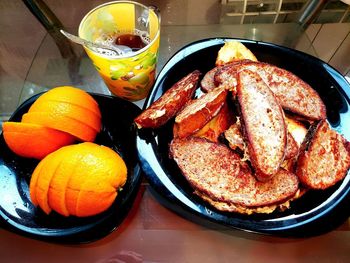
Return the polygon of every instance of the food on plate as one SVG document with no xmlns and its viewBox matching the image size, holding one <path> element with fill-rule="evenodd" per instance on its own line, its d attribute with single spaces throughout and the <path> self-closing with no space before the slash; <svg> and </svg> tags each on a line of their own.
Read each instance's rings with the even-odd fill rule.
<svg viewBox="0 0 350 263">
<path fill-rule="evenodd" d="M 234 150 L 238 150 L 244 153 L 245 159 L 249 160 L 249 155 L 247 151 L 247 147 L 244 139 L 241 132 L 242 127 L 241 126 L 239 118 L 236 123 L 232 124 L 228 129 L 224 130 L 224 136 L 227 141 L 230 148 Z M 299 146 L 298 144 L 289 131 L 287 126 L 287 144 L 285 149 L 285 153 L 284 160 L 288 160 L 293 158 L 297 156 L 299 150 Z"/>
<path fill-rule="evenodd" d="M 63 115 L 56 116 L 56 115 L 46 112 L 32 112 L 30 113 L 25 113 L 22 117 L 22 123 L 28 123 L 37 124 L 54 129 L 69 133 L 77 138 L 82 141 L 93 141 L 98 133 L 94 129 L 82 122 Z"/>
<path fill-rule="evenodd" d="M 243 55 L 232 56 L 232 50 L 228 51 L 228 46 L 235 47 L 235 44 L 224 46 L 220 51 L 214 68 L 210 69 L 200 81 L 203 94 L 194 99 L 189 99 L 182 109 L 173 111 L 171 106 L 164 110 L 169 111 L 174 119 L 172 140 L 169 146 L 170 157 L 175 161 L 181 172 L 193 189 L 193 193 L 218 210 L 245 214 L 266 213 L 289 208 L 291 203 L 312 189 L 325 189 L 337 183 L 345 177 L 350 167 L 350 143 L 327 124 L 326 117 L 326 108 L 317 92 L 305 82 L 289 71 L 264 62 L 257 62 L 256 58 Z M 152 110 L 157 101 L 148 108 Z M 167 92 L 162 96 L 168 97 Z"/>
<path fill-rule="evenodd" d="M 239 155 L 232 151 L 224 145 L 207 141 L 207 140 L 200 138 L 189 137 L 184 139 L 175 139 L 171 142 L 170 149 L 170 153 L 186 178 L 197 192 L 216 202 L 222 202 L 231 205 L 250 209 L 283 203 L 288 199 L 294 196 L 298 189 L 298 180 L 295 174 L 279 169 L 275 176 L 266 183 L 258 181 L 253 175 L 248 165 L 240 159 Z"/>
<path fill-rule="evenodd" d="M 100 131 L 101 127 L 101 114 L 97 103 L 91 95 L 80 89 L 67 86 L 54 88 L 41 95 L 31 106 L 27 113 L 24 114 L 22 118 L 22 122 L 27 123 L 37 124 L 71 134 L 79 140 L 92 142 Z"/>
<path fill-rule="evenodd" d="M 63 146 L 71 144 L 77 140 L 86 141 L 93 141 L 101 128 L 101 115 L 99 107 L 93 97 L 86 92 L 80 89 L 68 86 L 63 86 L 54 88 L 41 95 L 31 106 L 28 111 L 22 117 L 21 122 L 5 122 L 3 125 L 3 131 L 5 142 L 12 151 L 18 155 L 23 157 L 41 159 L 47 155 Z"/>
<path fill-rule="evenodd" d="M 299 115 L 311 121 L 325 119 L 326 117 L 326 108 L 324 104 L 316 91 L 313 89 L 305 82 L 289 71 L 285 70 L 267 63 L 250 61 L 245 61 L 241 63 L 234 63 L 221 67 L 216 73 L 214 78 L 217 86 L 222 85 L 234 91 L 237 84 L 237 73 L 245 69 L 255 72 L 260 75 L 260 76 L 273 92 L 279 101 L 283 109 Z"/>
<path fill-rule="evenodd" d="M 75 137 L 67 133 L 40 125 L 20 122 L 12 122 L 8 121 L 3 123 L 3 133 L 4 139 L 8 147 L 16 154 L 22 157 L 39 159 L 43 158 L 50 153 L 62 147 L 63 146 L 71 144 L 75 141 Z"/>
<path fill-rule="evenodd" d="M 295 142 L 297 143 L 298 147 L 300 147 L 305 138 L 306 135 L 308 131 L 307 127 L 302 123 L 301 122 L 290 117 L 286 116 L 285 119 L 287 126 L 287 128 L 289 132 L 292 136 Z"/>
<path fill-rule="evenodd" d="M 303 146 L 305 149 L 300 154 L 298 158 L 296 172 L 302 184 L 309 188 L 316 189 L 325 189 L 333 185 L 344 178 L 350 166 L 350 143 L 342 136 L 330 128 L 329 124 L 324 120 L 311 127 Z"/>
<path fill-rule="evenodd" d="M 224 104 L 216 116 L 215 116 L 204 126 L 199 130 L 193 134 L 193 136 L 198 137 L 205 138 L 213 142 L 218 142 L 221 134 L 228 129 L 233 122 L 233 116 L 231 111 L 228 105 L 228 103 L 224 103 Z"/>
<path fill-rule="evenodd" d="M 253 53 L 240 42 L 238 41 L 230 41 L 225 43 L 223 47 L 219 50 L 217 58 L 215 63 L 218 67 L 218 65 L 223 65 L 233 61 L 247 59 L 254 61 L 257 61 L 257 59 Z"/>
<path fill-rule="evenodd" d="M 204 92 L 208 92 L 216 87 L 216 85 L 214 79 L 215 74 L 220 67 L 221 66 L 218 66 L 208 71 L 203 77 L 200 83 L 201 90 Z"/>
<path fill-rule="evenodd" d="M 155 128 L 159 127 L 164 124 L 169 120 L 176 115 L 193 96 L 198 84 L 200 75 L 201 74 L 197 69 L 183 78 L 176 83 L 169 89 L 156 101 L 151 106 L 138 116 L 135 120 L 136 125 L 140 128 Z"/>
<path fill-rule="evenodd" d="M 287 125 L 287 144 L 286 146 L 284 159 L 287 160 L 296 157 L 298 153 L 299 149 L 299 147 L 296 141 L 292 135 L 289 131 Z"/>
<path fill-rule="evenodd" d="M 201 89 L 203 92 L 207 92 L 212 89 L 218 86 L 218 84 L 215 80 L 215 76 L 217 71 L 221 69 L 221 67 L 229 63 L 233 64 L 237 63 L 241 63 L 245 61 L 258 61 L 254 54 L 239 41 L 231 41 L 225 43 L 223 47 L 219 50 L 216 61 L 216 67 L 209 71 L 205 74 L 201 81 Z"/>
<path fill-rule="evenodd" d="M 125 184 L 127 177 L 127 168 L 122 158 L 110 148 L 89 142 L 86 142 L 78 144 L 65 146 L 47 156 L 39 162 L 32 175 L 29 188 L 30 190 L 30 197 L 33 204 L 40 207 L 48 215 L 52 210 L 64 216 L 71 216 L 84 217 L 98 214 L 108 209 L 114 201 L 120 188 Z"/>
<path fill-rule="evenodd" d="M 237 98 L 241 114 L 241 122 L 243 130 L 243 135 L 247 144 L 249 154 L 251 163 L 255 170 L 255 175 L 262 181 L 266 181 L 275 175 L 279 169 L 284 159 L 285 152 L 287 141 L 287 132 L 282 109 L 273 93 L 258 74 L 248 70 L 243 70 L 238 73 Z"/>
<path fill-rule="evenodd" d="M 227 141 L 230 148 L 235 151 L 245 152 L 247 149 L 246 144 L 244 140 L 241 132 L 241 128 L 240 119 L 238 118 L 236 122 L 229 127 L 225 132 L 224 130 L 224 137 Z M 248 158 L 246 159 L 249 159 L 249 155 Z M 246 153 L 247 155 L 249 154 L 247 153 Z"/>
<path fill-rule="evenodd" d="M 214 117 L 220 110 L 226 101 L 227 90 L 220 88 L 216 88 L 205 94 L 199 98 L 191 101 L 178 113 L 175 119 L 174 130 L 174 137 L 184 138 L 194 133 L 200 129 Z"/>
</svg>

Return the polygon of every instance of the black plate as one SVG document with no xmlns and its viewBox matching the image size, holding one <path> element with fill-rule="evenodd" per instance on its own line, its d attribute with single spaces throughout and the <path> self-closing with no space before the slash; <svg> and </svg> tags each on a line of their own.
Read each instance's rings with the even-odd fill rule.
<svg viewBox="0 0 350 263">
<path fill-rule="evenodd" d="M 171 140 L 173 121 L 158 130 L 142 130 L 138 132 L 137 146 L 141 165 L 156 195 L 164 205 L 187 218 L 211 226 L 227 226 L 248 231 L 286 236 L 303 236 L 320 234 L 333 229 L 349 217 L 349 206 L 350 174 L 341 182 L 325 191 L 311 191 L 301 198 L 293 202 L 291 209 L 266 215 L 255 215 L 247 216 L 234 213 L 221 212 L 213 208 L 192 193 L 193 191 L 182 175 L 175 163 L 169 159 L 168 145 Z M 239 39 L 257 56 L 258 60 L 270 63 L 289 70 L 301 78 L 318 91 L 326 105 L 328 120 L 332 128 L 343 134 L 349 141 L 350 137 L 350 122 L 349 101 L 350 87 L 345 78 L 329 65 L 314 57 L 298 51 L 268 43 Z M 145 103 L 146 108 L 178 80 L 195 69 L 199 69 L 203 74 L 211 69 L 214 65 L 218 51 L 227 39 L 216 38 L 203 40 L 193 43 L 183 48 L 169 60 L 159 75 L 153 89 Z"/>
<path fill-rule="evenodd" d="M 139 114 L 140 110 L 136 105 L 115 97 L 92 94 L 99 105 L 102 115 L 102 130 L 97 136 L 95 142 L 109 147 L 119 153 L 125 161 L 128 169 L 128 177 L 127 182 L 111 207 L 106 211 L 98 215 L 84 218 L 70 217 L 64 217 L 54 212 L 47 216 L 39 208 L 35 208 L 30 202 L 28 186 L 31 174 L 39 161 L 33 159 L 21 158 L 10 151 L 5 142 L 2 133 L 0 139 L 0 219 L 3 219 L 4 227 L 19 234 L 39 239 L 56 242 L 81 243 L 90 242 L 103 237 L 118 227 L 128 213 L 133 203 L 141 181 L 141 170 L 138 164 L 136 146 L 135 131 L 132 120 Z M 27 112 L 30 106 L 40 95 L 40 94 L 25 101 L 14 113 L 10 119 L 12 121 L 20 121 L 23 114 Z"/>
</svg>

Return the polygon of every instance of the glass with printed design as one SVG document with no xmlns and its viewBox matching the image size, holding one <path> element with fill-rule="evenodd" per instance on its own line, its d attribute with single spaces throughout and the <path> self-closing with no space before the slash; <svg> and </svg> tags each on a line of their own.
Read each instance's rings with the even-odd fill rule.
<svg viewBox="0 0 350 263">
<path fill-rule="evenodd" d="M 156 71 L 156 65 L 159 47 L 160 35 L 160 17 L 159 13 L 155 7 L 148 7 L 139 3 L 131 1 L 114 1 L 100 5 L 89 12 L 82 20 L 79 27 L 79 36 L 84 39 L 94 42 L 98 42 L 108 45 L 118 44 L 127 45 L 136 43 L 137 47 L 134 47 L 132 52 L 128 52 L 120 55 L 101 51 L 84 46 L 85 51 L 90 58 L 111 92 L 117 96 L 132 101 L 140 100 L 146 97 L 154 83 Z"/>
</svg>

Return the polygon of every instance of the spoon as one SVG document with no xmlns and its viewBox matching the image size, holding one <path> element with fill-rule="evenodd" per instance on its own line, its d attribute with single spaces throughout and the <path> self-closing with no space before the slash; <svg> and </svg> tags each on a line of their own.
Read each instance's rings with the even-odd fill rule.
<svg viewBox="0 0 350 263">
<path fill-rule="evenodd" d="M 110 46 L 105 45 L 103 44 L 92 42 L 71 34 L 61 29 L 60 32 L 66 37 L 73 42 L 78 44 L 83 45 L 91 49 L 96 52 L 112 56 L 121 55 L 123 55 L 127 53 L 132 52 L 132 49 L 130 47 L 122 45 Z"/>
</svg>

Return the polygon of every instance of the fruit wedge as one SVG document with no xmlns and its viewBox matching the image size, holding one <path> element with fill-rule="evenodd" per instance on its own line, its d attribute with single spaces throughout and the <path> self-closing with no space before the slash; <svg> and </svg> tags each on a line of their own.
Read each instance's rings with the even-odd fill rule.
<svg viewBox="0 0 350 263">
<path fill-rule="evenodd" d="M 67 133 L 38 124 L 31 123 L 13 122 L 3 122 L 3 133 L 5 141 L 9 148 L 15 153 L 20 156 L 30 158 L 41 159 L 50 153 L 58 149 L 63 146 L 73 143 L 76 138 L 68 133 Z"/>
<path fill-rule="evenodd" d="M 100 110 L 98 104 L 92 96 L 83 90 L 74 87 L 68 86 L 60 86 L 62 87 L 58 87 L 51 89 L 45 93 L 40 96 L 37 100 L 38 101 L 49 101 L 51 100 L 61 102 L 66 102 L 71 104 L 78 105 L 87 109 L 88 110 L 93 111 L 96 115 L 101 116 Z"/>
<path fill-rule="evenodd" d="M 77 105 L 67 102 L 63 102 L 51 100 L 38 100 L 33 103 L 28 112 L 28 113 L 37 112 L 43 112 L 51 114 L 57 116 L 65 116 L 82 122 L 89 126 L 98 132 L 100 131 L 101 127 L 101 116 L 90 110 L 81 106 Z"/>
<path fill-rule="evenodd" d="M 88 141 L 93 142 L 98 132 L 92 128 L 82 121 L 78 120 L 62 115 L 56 115 L 52 113 L 40 112 L 31 112 L 23 115 L 22 118 L 22 122 L 27 123 L 39 124 L 44 126 L 66 132 L 74 136 L 83 141 Z"/>
<path fill-rule="evenodd" d="M 44 158 L 41 162 L 44 162 L 39 172 L 38 171 L 38 176 L 35 188 L 35 194 L 37 202 L 40 208 L 47 214 L 49 214 L 52 210 L 48 202 L 48 193 L 52 177 L 54 176 L 55 172 L 61 161 L 61 159 L 55 158 L 55 154 L 59 151 L 65 147 L 62 147 L 62 148 L 58 150 Z"/>
<path fill-rule="evenodd" d="M 115 152 L 111 149 L 107 147 L 88 142 L 66 146 L 50 154 L 39 163 L 32 176 L 30 184 L 30 195 L 34 205 L 39 205 L 42 210 L 47 214 L 51 212 L 51 209 L 64 216 L 74 215 L 77 216 L 91 216 L 102 212 L 109 208 L 117 196 L 118 189 L 125 184 L 127 175 L 127 168 L 122 158 Z"/>
</svg>

